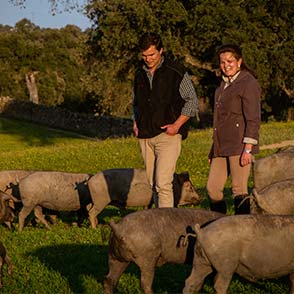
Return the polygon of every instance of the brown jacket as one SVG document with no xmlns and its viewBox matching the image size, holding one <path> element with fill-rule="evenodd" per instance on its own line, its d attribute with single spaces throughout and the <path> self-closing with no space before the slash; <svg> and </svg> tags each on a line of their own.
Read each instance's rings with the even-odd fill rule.
<svg viewBox="0 0 294 294">
<path fill-rule="evenodd" d="M 257 80 L 246 70 L 242 70 L 237 78 L 225 90 L 224 87 L 225 84 L 223 80 L 215 92 L 215 94 L 213 128 L 213 145 L 210 153 L 210 157 L 225 156 L 239 155 L 242 153 L 244 146 L 243 140 L 245 137 L 257 140 L 259 139 L 260 115 L 260 100 L 261 90 Z M 252 149 L 253 154 L 258 152 L 258 145 L 254 145 Z"/>
</svg>

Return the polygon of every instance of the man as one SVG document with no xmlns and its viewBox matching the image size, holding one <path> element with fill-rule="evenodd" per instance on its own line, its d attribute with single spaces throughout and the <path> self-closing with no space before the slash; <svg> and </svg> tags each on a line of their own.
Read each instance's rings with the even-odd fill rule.
<svg viewBox="0 0 294 294">
<path fill-rule="evenodd" d="M 163 54 L 163 46 L 160 36 L 154 33 L 145 33 L 141 38 L 139 43 L 142 53 L 143 65 L 136 73 L 134 83 L 134 124 L 133 128 L 135 136 L 139 138 L 139 143 L 146 170 L 147 177 L 150 184 L 158 194 L 158 207 L 174 207 L 172 180 L 176 167 L 176 163 L 181 151 L 181 141 L 187 137 L 187 129 L 186 122 L 192 117 L 196 115 L 197 107 L 197 98 L 195 90 L 191 80 L 186 70 L 181 64 L 168 60 Z"/>
</svg>

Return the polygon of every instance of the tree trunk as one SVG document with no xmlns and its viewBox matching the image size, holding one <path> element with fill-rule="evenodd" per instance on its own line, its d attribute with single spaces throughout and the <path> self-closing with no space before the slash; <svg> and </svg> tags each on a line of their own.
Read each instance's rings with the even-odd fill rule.
<svg viewBox="0 0 294 294">
<path fill-rule="evenodd" d="M 26 82 L 29 93 L 30 99 L 30 101 L 36 104 L 39 104 L 39 100 L 38 91 L 37 85 L 35 79 L 35 75 L 39 72 L 35 72 L 31 71 L 27 73 L 25 77 L 26 78 Z"/>
<path fill-rule="evenodd" d="M 287 121 L 294 121 L 294 107 L 290 107 L 288 110 L 288 114 Z"/>
</svg>

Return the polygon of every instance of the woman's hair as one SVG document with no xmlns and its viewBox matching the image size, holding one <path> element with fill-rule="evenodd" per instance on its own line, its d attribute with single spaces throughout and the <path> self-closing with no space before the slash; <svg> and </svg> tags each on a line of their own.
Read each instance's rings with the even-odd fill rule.
<svg viewBox="0 0 294 294">
<path fill-rule="evenodd" d="M 153 32 L 147 32 L 142 35 L 139 41 L 139 46 L 142 51 L 149 49 L 149 47 L 153 45 L 155 46 L 157 50 L 160 50 L 163 46 L 161 38 L 159 35 Z"/>
<path fill-rule="evenodd" d="M 241 47 L 235 44 L 224 44 L 220 46 L 217 51 L 218 58 L 220 61 L 220 54 L 227 52 L 231 52 L 236 59 L 239 60 L 240 58 L 244 59 L 242 57 L 242 51 Z M 257 77 L 256 72 L 251 69 L 245 64 L 244 60 L 243 59 L 240 67 L 242 71 L 243 70 L 246 70 L 251 73 L 254 77 Z"/>
<path fill-rule="evenodd" d="M 242 59 L 242 50 L 238 45 L 232 44 L 224 44 L 219 47 L 217 51 L 218 56 L 220 56 L 221 53 L 227 52 L 231 52 L 238 61 L 241 57 Z"/>
</svg>

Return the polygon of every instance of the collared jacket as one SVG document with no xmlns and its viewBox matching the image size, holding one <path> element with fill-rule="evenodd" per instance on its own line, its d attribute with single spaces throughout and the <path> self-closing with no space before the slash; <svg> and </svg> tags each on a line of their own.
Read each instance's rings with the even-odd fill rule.
<svg viewBox="0 0 294 294">
<path fill-rule="evenodd" d="M 224 89 L 225 83 L 223 80 L 215 92 L 213 128 L 213 143 L 209 157 L 213 157 L 239 155 L 242 153 L 244 146 L 244 139 L 249 138 L 258 141 L 259 137 L 260 119 L 260 101 L 261 89 L 257 81 L 252 74 L 245 70 L 242 70 L 236 79 L 228 86 Z M 259 152 L 258 144 L 254 144 L 252 150 L 253 155 L 254 154 Z"/>
</svg>

